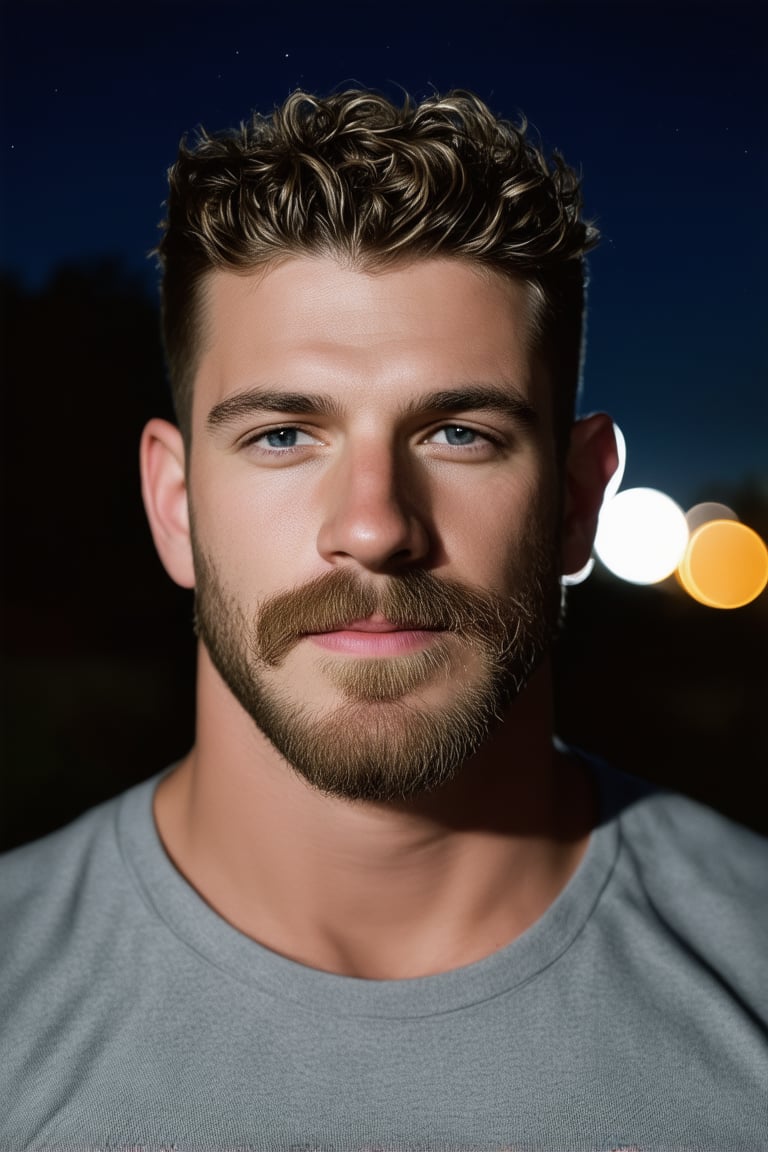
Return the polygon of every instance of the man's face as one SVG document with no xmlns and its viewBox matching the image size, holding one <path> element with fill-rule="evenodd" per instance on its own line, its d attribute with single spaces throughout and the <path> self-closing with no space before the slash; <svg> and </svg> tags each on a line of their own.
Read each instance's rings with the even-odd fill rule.
<svg viewBox="0 0 768 1152">
<path fill-rule="evenodd" d="M 529 350 L 529 304 L 525 288 L 463 262 L 431 259 L 373 274 L 343 268 L 331 259 L 295 258 L 261 275 L 212 274 L 207 287 L 205 343 L 195 384 L 189 482 L 200 635 L 218 672 L 240 703 L 286 759 L 314 785 L 334 795 L 383 800 L 413 795 L 446 782 L 474 751 L 526 682 L 549 644 L 558 612 L 557 549 L 558 497 L 551 396 Z"/>
</svg>

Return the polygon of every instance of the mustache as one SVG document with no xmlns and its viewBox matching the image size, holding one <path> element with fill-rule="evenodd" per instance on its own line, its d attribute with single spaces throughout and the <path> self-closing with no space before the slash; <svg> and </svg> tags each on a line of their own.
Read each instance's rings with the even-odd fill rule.
<svg viewBox="0 0 768 1152">
<path fill-rule="evenodd" d="M 292 647 L 305 635 L 342 629 L 355 621 L 379 614 L 400 628 L 449 631 L 484 645 L 493 637 L 502 653 L 515 644 L 521 626 L 531 622 L 531 612 L 525 601 L 511 597 L 503 598 L 491 591 L 476 589 L 452 578 L 437 578 L 427 571 L 415 570 L 390 578 L 382 585 L 366 582 L 349 569 L 335 569 L 301 586 L 276 595 L 263 603 L 255 624 L 253 640 L 257 655 L 266 665 L 278 665 Z"/>
</svg>

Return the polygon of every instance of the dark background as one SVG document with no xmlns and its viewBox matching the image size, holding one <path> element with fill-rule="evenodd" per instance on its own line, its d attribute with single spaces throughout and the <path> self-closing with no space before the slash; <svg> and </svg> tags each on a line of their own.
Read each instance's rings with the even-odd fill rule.
<svg viewBox="0 0 768 1152">
<path fill-rule="evenodd" d="M 397 95 L 469 86 L 505 116 L 524 111 L 544 140 L 582 168 L 587 208 L 605 237 L 591 260 L 589 347 L 582 409 L 608 409 L 622 427 L 629 449 L 624 486 L 659 486 L 686 508 L 701 498 L 729 503 L 746 523 L 768 538 L 768 409 L 766 400 L 765 21 L 763 5 L 738 3 L 489 3 L 395 6 L 367 3 L 272 7 L 251 3 L 109 3 L 1 3 L 0 206 L 2 317 L 2 784 L 0 842 L 6 846 L 45 832 L 174 759 L 192 743 L 194 663 L 190 597 L 172 586 L 155 558 L 141 509 L 136 462 L 139 431 L 148 416 L 170 414 L 156 318 L 156 269 L 148 253 L 156 242 L 167 169 L 184 130 L 232 125 L 254 108 L 267 110 L 298 85 L 320 92 L 357 83 Z M 768 593 L 746 608 L 727 613 L 698 606 L 673 585 L 636 589 L 598 571 L 572 593 L 557 662 L 558 731 L 629 770 L 695 795 L 767 833 Z"/>
</svg>

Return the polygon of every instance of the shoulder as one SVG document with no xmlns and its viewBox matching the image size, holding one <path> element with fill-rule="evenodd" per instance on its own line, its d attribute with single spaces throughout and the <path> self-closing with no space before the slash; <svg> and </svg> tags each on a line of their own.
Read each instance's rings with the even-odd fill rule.
<svg viewBox="0 0 768 1152">
<path fill-rule="evenodd" d="M 88 811 L 70 824 L 45 837 L 22 846 L 0 856 L 0 920 L 6 940 L 10 942 L 11 957 L 20 960 L 25 949 L 52 947 L 56 938 L 71 937 L 84 907 L 97 917 L 99 908 L 111 903 L 114 908 L 121 888 L 125 886 L 125 874 L 117 830 L 118 815 L 126 800 L 147 793 L 154 781 L 147 780 L 128 791 Z"/>
<path fill-rule="evenodd" d="M 114 813 L 122 798 L 118 796 L 87 811 L 69 824 L 45 836 L 0 855 L 0 873 L 4 881 L 2 890 L 5 896 L 14 891 L 19 891 L 28 896 L 33 895 L 51 882 L 67 882 L 74 872 L 78 873 L 89 856 L 109 839 L 114 819 Z"/>
<path fill-rule="evenodd" d="M 764 906 L 762 896 L 768 859 L 768 838 L 731 819 L 703 803 L 613 768 L 597 757 L 580 753 L 594 775 L 600 798 L 600 823 L 617 823 L 624 853 L 632 858 L 638 870 L 648 877 L 658 877 L 668 881 L 695 873 L 703 889 L 748 900 L 754 897 Z"/>
<path fill-rule="evenodd" d="M 139 962 L 147 950 L 147 942 L 157 938 L 157 922 L 148 908 L 126 859 L 122 824 L 139 821 L 150 838 L 152 779 L 89 811 L 68 826 L 0 857 L 0 1012 L 8 1055 L 0 1072 L 0 1132 L 37 1132 L 36 1124 L 53 1116 L 81 1090 L 76 1086 L 95 1076 L 117 1018 L 129 1017 L 140 997 L 147 970 Z M 9 1146 L 22 1147 L 22 1140 L 14 1135 Z"/>
<path fill-rule="evenodd" d="M 695 875 L 702 894 L 711 894 L 714 899 L 737 899 L 743 903 L 753 902 L 764 908 L 764 888 L 768 855 L 768 839 L 701 803 L 685 796 L 659 789 L 637 790 L 619 815 L 623 842 L 644 874 L 664 881 L 667 887 L 675 881 L 688 881 Z"/>
<path fill-rule="evenodd" d="M 765 898 L 765 885 L 768 874 L 768 840 L 695 800 L 628 779 L 618 787 L 615 817 L 619 831 L 619 852 L 612 886 L 617 914 L 638 936 L 647 930 L 659 944 L 664 938 L 666 947 L 713 974 L 744 1004 L 752 1005 L 764 1019 L 768 1016 L 764 969 L 768 946 L 768 903 Z"/>
</svg>

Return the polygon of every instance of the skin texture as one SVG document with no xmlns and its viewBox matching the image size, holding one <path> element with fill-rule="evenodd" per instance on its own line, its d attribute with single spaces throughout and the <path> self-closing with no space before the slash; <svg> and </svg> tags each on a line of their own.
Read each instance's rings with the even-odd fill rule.
<svg viewBox="0 0 768 1152">
<path fill-rule="evenodd" d="M 517 594 L 535 550 L 549 557 L 549 580 L 582 567 L 588 558 L 603 489 L 617 463 L 610 420 L 602 414 L 576 424 L 565 469 L 555 459 L 550 385 L 529 350 L 526 289 L 465 262 L 429 259 L 374 274 L 343 267 L 331 259 L 293 258 L 269 270 L 247 275 L 213 273 L 207 285 L 203 349 L 195 384 L 191 446 L 188 457 L 177 429 L 159 420 L 149 423 L 142 441 L 143 491 L 156 546 L 171 577 L 192 588 L 203 557 L 213 565 L 225 602 L 245 621 L 258 621 L 261 604 L 331 572 L 344 570 L 379 589 L 412 570 L 506 598 Z M 356 800 L 320 791 L 295 772 L 235 697 L 200 644 L 196 746 L 158 789 L 154 814 L 166 851 L 191 884 L 229 922 L 267 947 L 311 966 L 346 975 L 378 979 L 423 976 L 473 962 L 510 942 L 541 916 L 578 866 L 594 820 L 590 789 L 580 768 L 552 751 L 550 670 L 545 656 L 498 726 L 442 787 L 398 799 Z M 434 642 L 426 635 L 369 631 L 390 625 L 378 613 L 363 624 L 342 626 L 324 640 L 304 636 L 261 674 L 289 707 L 328 719 L 345 703 L 344 678 L 329 673 L 329 661 L 385 660 Z M 450 705 L 482 672 L 480 657 L 460 637 L 442 632 L 451 674 L 423 678 L 404 700 L 411 709 L 433 712 Z M 392 703 L 358 700 L 348 739 L 369 730 L 381 708 L 396 725 Z M 264 391 L 322 398 L 309 412 L 304 398 L 265 412 L 250 401 Z M 506 399 L 494 407 L 444 395 L 481 387 Z"/>
</svg>

